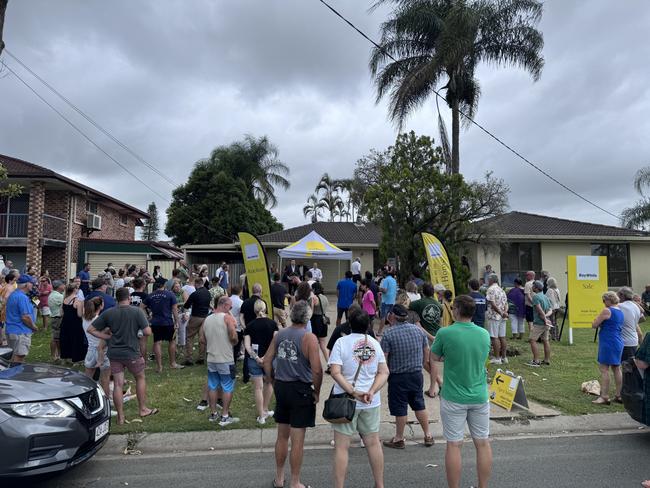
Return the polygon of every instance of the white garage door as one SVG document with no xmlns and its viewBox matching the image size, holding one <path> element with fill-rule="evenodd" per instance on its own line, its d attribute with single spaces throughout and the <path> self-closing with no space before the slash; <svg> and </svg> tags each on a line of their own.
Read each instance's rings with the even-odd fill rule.
<svg viewBox="0 0 650 488">
<path fill-rule="evenodd" d="M 87 261 L 91 266 L 91 278 L 96 277 L 106 269 L 107 263 L 112 263 L 114 268 L 117 270 L 123 267 L 126 263 L 138 266 L 138 267 L 147 265 L 147 254 L 137 253 L 113 253 L 87 252 Z"/>
</svg>

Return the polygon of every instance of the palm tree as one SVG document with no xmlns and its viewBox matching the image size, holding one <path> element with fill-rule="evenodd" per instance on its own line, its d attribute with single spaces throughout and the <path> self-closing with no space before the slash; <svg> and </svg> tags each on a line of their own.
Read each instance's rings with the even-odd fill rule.
<svg viewBox="0 0 650 488">
<path fill-rule="evenodd" d="M 289 173 L 289 168 L 279 160 L 277 147 L 270 142 L 266 136 L 256 138 L 251 135 L 246 135 L 243 141 L 238 141 L 227 147 L 220 147 L 214 150 L 211 156 L 212 160 L 220 161 L 225 165 L 229 166 L 230 173 L 243 180 L 253 197 L 257 199 L 264 205 L 272 208 L 277 205 L 277 198 L 275 194 L 275 187 L 285 190 L 289 189 L 290 183 L 286 177 Z"/>
<path fill-rule="evenodd" d="M 321 211 L 323 207 L 318 198 L 316 194 L 311 194 L 303 208 L 303 213 L 304 217 L 311 217 L 311 222 L 317 222 L 319 217 L 321 216 Z"/>
<path fill-rule="evenodd" d="M 333 223 L 336 216 L 340 215 L 340 208 L 343 202 L 339 193 L 341 189 L 341 184 L 338 180 L 330 178 L 329 173 L 324 173 L 316 187 L 316 191 L 319 195 L 322 191 L 323 195 L 319 201 L 321 207 L 327 210 L 329 214 L 329 221 Z"/>
<path fill-rule="evenodd" d="M 373 48 L 370 65 L 377 87 L 377 103 L 386 95 L 390 100 L 390 117 L 401 129 L 407 116 L 438 89 L 445 90 L 445 99 L 452 112 L 451 172 L 459 173 L 459 149 L 460 111 L 472 118 L 476 111 L 480 94 L 479 82 L 475 75 L 476 66 L 482 61 L 493 64 L 518 66 L 530 72 L 535 81 L 539 79 L 544 62 L 541 52 L 543 45 L 543 36 L 535 27 L 542 16 L 542 2 L 535 0 L 377 0 L 375 7 L 389 2 L 396 5 L 391 17 L 381 25 L 380 48 Z"/>
<path fill-rule="evenodd" d="M 635 189 L 642 197 L 634 206 L 624 209 L 621 215 L 621 223 L 624 227 L 631 228 L 637 228 L 644 229 L 646 224 L 650 222 L 650 198 L 644 194 L 644 188 L 650 187 L 650 166 L 638 170 L 635 176 L 634 183 Z"/>
</svg>

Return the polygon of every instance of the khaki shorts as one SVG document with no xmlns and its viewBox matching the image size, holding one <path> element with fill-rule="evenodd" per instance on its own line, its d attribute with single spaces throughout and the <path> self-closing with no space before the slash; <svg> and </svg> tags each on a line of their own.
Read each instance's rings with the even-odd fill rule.
<svg viewBox="0 0 650 488">
<path fill-rule="evenodd" d="M 353 419 L 350 423 L 340 424 L 333 424 L 333 429 L 337 432 L 346 435 L 351 436 L 357 433 L 364 435 L 378 433 L 380 429 L 380 406 L 369 408 L 359 409 L 357 405 Z"/>
<path fill-rule="evenodd" d="M 283 327 L 287 327 L 287 314 L 285 310 L 286 309 L 282 309 L 275 307 L 273 307 L 273 312 L 275 321 L 280 325 Z"/>
<path fill-rule="evenodd" d="M 15 356 L 27 356 L 29 352 L 31 345 L 31 334 L 8 334 L 8 346 L 12 349 Z"/>
<path fill-rule="evenodd" d="M 186 341 L 191 339 L 199 333 L 201 327 L 205 321 L 205 317 L 197 317 L 191 316 L 187 324 L 186 329 Z"/>
<path fill-rule="evenodd" d="M 549 340 L 549 327 L 544 325 L 544 326 L 532 324 L 530 328 L 530 333 L 529 340 L 536 341 L 541 338 L 543 342 Z"/>
<path fill-rule="evenodd" d="M 50 327 L 51 329 L 52 339 L 57 340 L 59 340 L 60 336 L 60 332 L 62 317 L 52 317 L 51 320 Z"/>
</svg>

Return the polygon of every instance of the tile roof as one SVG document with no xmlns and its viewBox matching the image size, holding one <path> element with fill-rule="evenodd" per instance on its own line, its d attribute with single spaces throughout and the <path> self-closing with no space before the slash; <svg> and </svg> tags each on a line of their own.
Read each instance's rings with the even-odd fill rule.
<svg viewBox="0 0 650 488">
<path fill-rule="evenodd" d="M 316 222 L 305 225 L 291 228 L 259 236 L 260 241 L 264 243 L 292 243 L 297 241 L 312 231 L 315 231 L 324 238 L 335 245 L 342 244 L 352 244 L 379 245 L 381 238 L 381 230 L 373 224 L 358 225 L 354 223 L 346 222 Z"/>
<path fill-rule="evenodd" d="M 103 193 L 64 176 L 49 169 L 39 165 L 6 155 L 0 154 L 0 164 L 6 168 L 10 178 L 34 178 L 55 179 L 96 195 L 117 205 L 129 210 L 140 218 L 148 218 L 148 214 L 139 209 Z"/>
<path fill-rule="evenodd" d="M 577 221 L 528 213 L 516 211 L 512 211 L 501 216 L 483 220 L 478 223 L 491 225 L 494 233 L 512 236 L 561 236 L 590 237 L 650 237 L 649 232 L 612 226 Z"/>
</svg>

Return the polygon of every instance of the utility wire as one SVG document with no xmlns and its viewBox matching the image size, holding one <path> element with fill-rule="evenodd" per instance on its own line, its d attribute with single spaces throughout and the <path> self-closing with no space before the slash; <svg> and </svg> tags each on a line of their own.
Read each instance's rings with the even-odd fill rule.
<svg viewBox="0 0 650 488">
<path fill-rule="evenodd" d="M 85 139 L 96 148 L 133 178 L 139 182 L 150 191 L 168 204 L 172 203 L 168 198 L 160 194 L 150 186 L 142 179 L 135 174 L 98 144 L 79 127 L 48 101 L 40 94 L 5 62 L 0 61 L 5 68 L 12 74 L 26 87 L 61 118 Z M 228 236 L 195 218 L 186 211 L 182 207 L 178 207 L 189 219 L 199 224 L 217 235 L 227 239 L 228 241 L 232 241 L 232 236 Z"/>
<path fill-rule="evenodd" d="M 174 188 L 177 184 L 166 175 L 160 171 L 153 165 L 147 161 L 108 131 L 92 118 L 79 108 L 71 101 L 29 67 L 9 50 L 5 48 L 5 52 L 15 61 L 51 91 L 91 124 L 132 156 L 166 181 Z"/>
<path fill-rule="evenodd" d="M 465 118 L 502 146 L 511 152 L 526 163 L 546 177 L 561 187 L 590 205 L 619 220 L 620 216 L 609 211 L 592 201 L 566 185 L 551 175 L 546 171 L 525 157 L 486 128 L 465 113 L 459 109 L 459 113 Z M 398 60 L 371 38 L 333 7 L 326 0 L 317 0 L 354 30 L 378 49 L 395 62 L 398 62 Z M 446 99 L 437 90 L 432 89 L 433 93 L 438 97 L 446 102 Z"/>
</svg>

